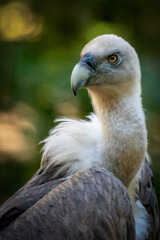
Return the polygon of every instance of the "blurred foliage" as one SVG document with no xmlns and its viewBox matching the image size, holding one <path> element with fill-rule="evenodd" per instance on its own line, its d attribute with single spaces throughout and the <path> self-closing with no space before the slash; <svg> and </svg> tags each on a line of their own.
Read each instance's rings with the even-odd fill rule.
<svg viewBox="0 0 160 240">
<path fill-rule="evenodd" d="M 93 38 L 101 34 L 109 33 L 113 33 L 121 36 L 130 42 L 136 49 L 140 58 L 142 70 L 143 104 L 146 110 L 148 133 L 149 131 L 149 151 L 152 156 L 153 162 L 152 168 L 154 172 L 156 189 L 160 203 L 160 183 L 159 179 L 160 171 L 160 97 L 160 86 L 159 82 L 160 70 L 159 66 L 160 58 L 160 29 L 159 25 L 160 21 L 160 1 L 139 0 L 130 1 L 124 0 L 119 1 L 99 0 L 83 0 L 79 1 L 49 0 L 39 2 L 38 0 L 25 0 L 17 1 L 1 0 L 0 5 L 0 123 L 0 204 L 4 201 L 28 180 L 34 173 L 38 169 L 41 157 L 40 151 L 41 145 L 37 144 L 46 137 L 49 130 L 54 126 L 53 119 L 59 115 L 64 115 L 70 117 L 83 117 L 92 110 L 91 104 L 86 92 L 83 89 L 76 98 L 72 94 L 70 87 L 70 75 L 73 67 L 79 58 L 79 54 L 84 44 Z"/>
</svg>

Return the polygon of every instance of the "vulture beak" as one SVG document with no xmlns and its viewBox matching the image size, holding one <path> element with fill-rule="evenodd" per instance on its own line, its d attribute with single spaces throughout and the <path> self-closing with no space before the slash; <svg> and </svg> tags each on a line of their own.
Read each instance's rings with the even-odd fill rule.
<svg viewBox="0 0 160 240">
<path fill-rule="evenodd" d="M 72 90 L 75 96 L 76 96 L 77 92 L 80 88 L 87 87 L 88 84 L 91 77 L 92 76 L 94 75 L 95 71 L 95 59 L 93 55 L 91 54 L 86 54 L 80 61 L 80 62 L 76 64 L 72 72 L 71 77 L 71 84 Z"/>
</svg>

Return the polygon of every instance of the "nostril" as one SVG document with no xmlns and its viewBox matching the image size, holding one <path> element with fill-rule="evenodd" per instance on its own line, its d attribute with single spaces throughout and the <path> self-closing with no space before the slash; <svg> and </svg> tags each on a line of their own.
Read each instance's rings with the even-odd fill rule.
<svg viewBox="0 0 160 240">
<path fill-rule="evenodd" d="M 90 68 L 94 69 L 94 66 L 91 62 L 87 61 L 86 63 Z"/>
<path fill-rule="evenodd" d="M 87 66 L 90 70 L 90 71 L 94 72 L 92 71 L 95 71 L 96 66 L 95 57 L 91 54 L 86 54 L 86 56 L 85 54 L 81 60 L 81 63 L 85 65 L 86 65 L 86 68 Z"/>
</svg>

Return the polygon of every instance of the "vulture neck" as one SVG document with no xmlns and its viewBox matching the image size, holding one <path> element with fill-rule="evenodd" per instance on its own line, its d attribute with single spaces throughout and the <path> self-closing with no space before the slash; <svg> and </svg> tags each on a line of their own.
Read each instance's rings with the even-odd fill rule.
<svg viewBox="0 0 160 240">
<path fill-rule="evenodd" d="M 109 91 L 102 89 L 98 88 L 88 89 L 92 99 L 92 103 L 96 114 L 101 124 L 102 130 L 103 141 L 102 160 L 102 166 L 109 170 L 120 179 L 127 188 L 128 188 L 131 182 L 135 177 L 141 165 L 144 160 L 147 146 L 147 137 L 144 116 L 142 108 L 140 93 L 130 94 L 131 95 L 116 96 L 112 97 L 111 94 L 108 94 Z"/>
</svg>

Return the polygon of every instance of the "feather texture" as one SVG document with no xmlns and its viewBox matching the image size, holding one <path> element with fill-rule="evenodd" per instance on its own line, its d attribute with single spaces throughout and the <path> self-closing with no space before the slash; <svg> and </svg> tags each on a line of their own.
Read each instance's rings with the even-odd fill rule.
<svg viewBox="0 0 160 240">
<path fill-rule="evenodd" d="M 79 171 L 70 178 L 53 189 L 38 201 L 31 205 L 29 209 L 22 214 L 3 230 L 0 233 L 0 240 L 26 240 L 31 239 L 46 240 L 70 240 L 79 239 L 86 240 L 84 239 L 97 240 L 101 239 L 112 240 L 135 240 L 135 234 L 133 214 L 127 191 L 123 184 L 109 172 L 107 170 L 100 168 L 94 168 L 90 169 Z M 35 188 L 29 190 L 34 194 Z M 25 196 L 29 199 L 29 194 Z M 38 187 L 43 188 L 43 185 Z"/>
<path fill-rule="evenodd" d="M 56 122 L 61 122 L 50 132 L 50 136 L 43 141 L 44 144 L 43 149 L 43 154 L 41 166 L 41 169 L 44 169 L 44 173 L 45 172 L 49 171 L 54 168 L 58 170 L 55 173 L 55 177 L 59 175 L 63 175 L 63 176 L 72 174 L 78 170 L 102 165 L 102 150 L 103 142 L 101 126 L 95 114 L 92 114 L 88 116 L 87 120 L 76 120 L 65 118 L 57 119 Z"/>
</svg>

